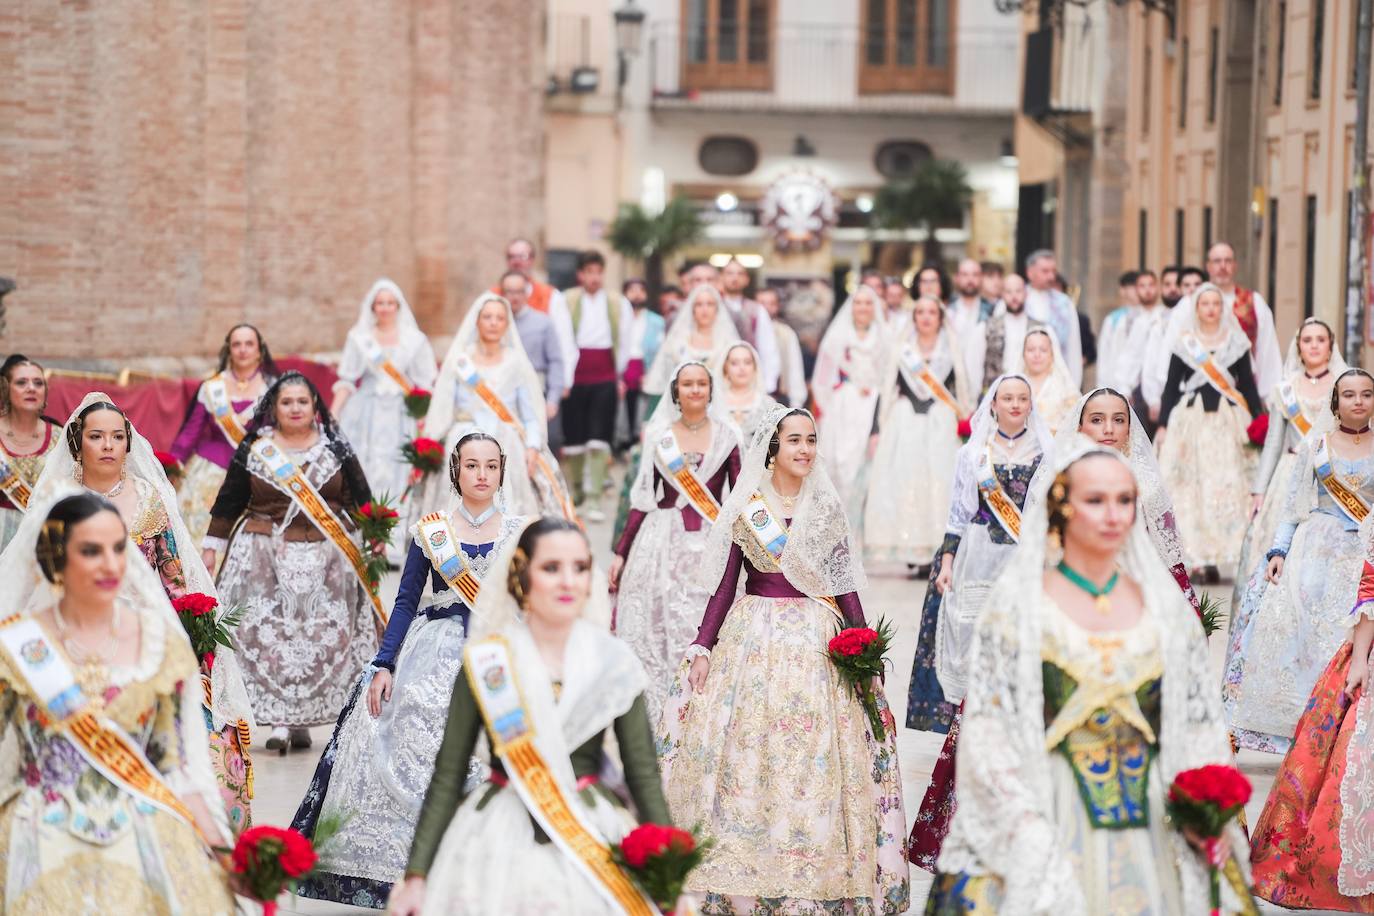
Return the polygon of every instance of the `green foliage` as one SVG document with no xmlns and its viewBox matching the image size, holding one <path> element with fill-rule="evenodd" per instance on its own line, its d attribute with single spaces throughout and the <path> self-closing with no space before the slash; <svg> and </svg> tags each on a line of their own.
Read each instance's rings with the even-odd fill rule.
<svg viewBox="0 0 1374 916">
<path fill-rule="evenodd" d="M 702 233 L 703 227 L 694 205 L 686 197 L 674 197 L 658 215 L 651 215 L 636 203 L 622 204 L 618 215 L 608 228 L 606 238 L 613 250 L 627 257 L 637 259 L 664 258 L 696 241 Z"/>
<path fill-rule="evenodd" d="M 1199 605 L 1198 614 L 1206 636 L 1209 637 L 1222 628 L 1227 616 L 1222 610 L 1221 602 L 1209 594 L 1204 593 L 1199 595 Z"/>
<path fill-rule="evenodd" d="M 931 231 L 938 225 L 961 221 L 974 193 L 967 181 L 967 172 L 961 163 L 949 160 L 929 160 L 921 165 L 909 178 L 893 180 L 880 189 L 875 198 L 873 216 L 876 225 L 888 228 L 925 228 Z"/>
</svg>

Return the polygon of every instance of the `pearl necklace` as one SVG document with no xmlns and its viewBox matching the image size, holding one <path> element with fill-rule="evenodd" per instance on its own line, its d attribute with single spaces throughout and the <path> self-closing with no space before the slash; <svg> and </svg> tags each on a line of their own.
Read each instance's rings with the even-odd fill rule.
<svg viewBox="0 0 1374 916">
<path fill-rule="evenodd" d="M 685 417 L 681 417 L 679 421 L 686 430 L 690 432 L 694 432 L 701 429 L 709 423 L 709 415 L 703 417 L 695 423 L 688 422 Z"/>
</svg>

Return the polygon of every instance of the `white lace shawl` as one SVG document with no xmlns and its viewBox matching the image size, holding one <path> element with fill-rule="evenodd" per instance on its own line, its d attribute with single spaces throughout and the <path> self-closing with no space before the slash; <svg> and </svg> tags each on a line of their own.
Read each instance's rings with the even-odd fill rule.
<svg viewBox="0 0 1374 916">
<path fill-rule="evenodd" d="M 817 450 L 810 473 L 804 478 L 779 566 L 790 584 L 803 593 L 816 598 L 854 593 L 868 584 L 858 553 L 851 549 L 852 537 L 845 509 Z M 769 444 L 781 421 L 795 409 L 775 404 L 766 412 L 743 460 L 740 475 L 709 534 L 699 582 L 712 593 L 720 584 L 732 544 L 738 535 L 736 522 L 741 519 L 750 500 L 772 476 L 765 466 Z M 815 421 L 809 412 L 802 410 L 803 414 Z"/>
<path fill-rule="evenodd" d="M 428 338 L 420 329 L 405 297 L 398 285 L 389 279 L 383 278 L 376 281 L 362 300 L 356 322 L 348 332 L 338 370 L 339 379 L 333 387 L 351 389 L 355 387 L 354 381 L 371 368 L 367 356 L 370 342 L 375 341 L 376 319 L 372 306 L 378 294 L 384 290 L 391 292 L 399 304 L 397 315 L 398 343 L 397 367 L 407 374 L 412 384 L 424 388 L 432 384 L 435 378 L 434 354 Z"/>
<path fill-rule="evenodd" d="M 680 308 L 664 337 L 653 362 L 647 369 L 642 385 L 643 391 L 651 395 L 666 395 L 670 379 L 675 375 L 675 368 L 685 361 L 700 359 L 709 364 L 714 363 L 726 347 L 740 339 L 737 329 L 718 291 L 708 284 L 701 284 L 694 289 Z M 691 340 L 696 327 L 694 312 L 695 301 L 701 297 L 711 297 L 716 305 L 716 313 L 711 329 L 711 348 L 709 353 L 700 353 L 693 348 Z"/>
<path fill-rule="evenodd" d="M 655 467 L 666 478 L 670 474 L 658 464 L 657 444 L 665 437 L 673 435 L 672 426 L 681 416 L 681 411 L 667 394 L 660 401 L 653 415 L 645 425 L 641 457 L 630 494 L 630 507 L 645 513 L 657 509 L 659 500 L 665 495 L 663 482 L 655 485 Z M 712 394 L 708 407 L 708 419 L 712 431 L 709 447 L 699 468 L 694 471 L 695 475 L 704 485 L 724 463 L 733 449 L 740 447 L 739 435 L 733 422 L 724 414 L 723 397 L 720 377 L 714 377 L 712 385 Z M 695 365 L 708 368 L 697 360 L 681 363 L 673 373 L 673 379 L 687 366 Z M 683 506 L 684 498 L 679 493 L 674 506 Z"/>
<path fill-rule="evenodd" d="M 926 361 L 932 376 L 943 383 L 952 370 L 955 376 L 954 388 L 951 392 L 959 406 L 960 420 L 968 412 L 971 389 L 957 336 L 946 320 L 945 307 L 941 304 L 941 324 L 934 352 Z M 908 345 L 920 355 L 919 340 L 914 322 L 898 323 L 896 338 L 884 353 L 885 360 L 881 376 L 883 380 L 878 409 L 882 427 L 887 425 L 890 412 L 901 401 L 899 380 L 901 352 L 904 345 Z M 919 380 L 915 380 L 917 385 L 916 394 L 927 399 L 933 396 Z"/>
<path fill-rule="evenodd" d="M 839 387 L 842 373 L 860 387 L 877 388 L 883 381 L 882 373 L 890 358 L 887 352 L 893 347 L 887 336 L 888 330 L 884 317 L 883 302 L 867 286 L 859 286 L 831 320 L 820 342 L 813 377 L 812 392 L 822 418 L 830 406 L 833 392 Z M 861 337 L 852 317 L 854 298 L 864 294 L 874 299 L 874 318 L 865 335 Z"/>
<path fill-rule="evenodd" d="M 1038 494 L 1024 515 L 1021 541 L 993 586 L 975 629 L 969 659 L 969 681 L 956 760 L 959 802 L 938 864 L 941 872 L 996 875 L 1005 885 L 1001 915 L 1042 914 L 1089 916 L 1068 852 L 1058 845 L 1049 751 L 1045 746 L 1042 663 L 1043 572 L 1060 558 L 1046 555 L 1047 521 L 1043 494 Z M 1168 784 L 1183 770 L 1207 764 L 1232 762 L 1220 700 L 1209 666 L 1207 644 L 1195 614 L 1161 564 L 1139 516 L 1120 559 L 1122 569 L 1141 586 L 1147 618 L 1156 629 L 1163 663 L 1161 720 L 1157 777 Z M 1201 859 L 1179 834 L 1171 833 L 1172 859 L 1179 867 L 1185 912 L 1206 912 L 1208 900 L 1207 873 Z M 1114 450 L 1081 443 L 1067 454 L 1053 456 L 1053 472 L 1043 482 L 1091 451 L 1126 460 Z M 1227 833 L 1237 862 L 1248 863 L 1248 843 L 1234 823 Z"/>
<path fill-rule="evenodd" d="M 1222 296 L 1221 325 L 1227 332 L 1227 340 L 1213 353 L 1213 362 L 1224 374 L 1243 355 L 1250 355 L 1250 342 L 1231 308 L 1226 307 L 1224 296 L 1219 288 L 1209 283 L 1204 283 L 1192 296 L 1180 302 L 1179 306 L 1186 307 L 1189 311 L 1179 323 L 1176 335 L 1169 339 L 1169 350 L 1195 371 L 1184 385 L 1185 392 L 1191 392 L 1210 382 L 1188 352 L 1184 342 L 1185 337 L 1191 335 L 1195 337 L 1200 333 L 1197 318 L 1197 303 L 1205 292 L 1214 292 Z M 1172 322 L 1169 329 L 1174 330 Z"/>
</svg>

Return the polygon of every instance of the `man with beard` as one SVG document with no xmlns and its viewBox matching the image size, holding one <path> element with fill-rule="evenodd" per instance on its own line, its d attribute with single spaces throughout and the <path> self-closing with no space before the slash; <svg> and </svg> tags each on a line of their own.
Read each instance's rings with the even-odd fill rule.
<svg viewBox="0 0 1374 916">
<path fill-rule="evenodd" d="M 732 258 L 721 271 L 722 298 L 741 338 L 754 346 L 759 356 L 759 373 L 764 389 L 770 393 L 776 391 L 779 383 L 780 361 L 772 320 L 762 306 L 745 295 L 750 283 L 750 277 L 746 268 L 736 259 Z"/>
<path fill-rule="evenodd" d="M 1153 342 L 1158 340 L 1169 319 L 1170 311 L 1159 299 L 1160 290 L 1153 271 L 1141 271 L 1138 276 L 1136 287 L 1138 305 L 1124 349 L 1119 355 L 1120 361 L 1114 370 L 1112 387 L 1129 395 L 1147 433 L 1153 439 L 1158 413 L 1150 410 L 1141 385 L 1141 375 Z M 1104 362 L 1099 371 L 1107 367 Z"/>
<path fill-rule="evenodd" d="M 1206 275 L 1202 269 L 1194 266 L 1184 266 L 1179 271 L 1179 304 L 1183 304 L 1183 309 L 1172 309 L 1164 316 L 1157 316 L 1158 320 L 1152 325 L 1149 338 L 1138 355 L 1142 362 L 1138 384 L 1147 410 L 1140 412 L 1142 423 L 1157 423 L 1163 390 L 1166 381 L 1169 352 L 1166 348 L 1166 340 L 1173 315 L 1189 308 L 1188 301 L 1206 280 Z"/>
<path fill-rule="evenodd" d="M 1013 273 L 1005 275 L 1002 291 L 1003 306 L 976 330 L 970 354 L 978 368 L 969 378 L 980 382 L 980 392 L 985 392 L 992 383 L 1007 367 L 1006 353 L 1016 354 L 1021 352 L 1026 333 L 1032 328 L 1043 324 L 1028 317 L 1025 310 L 1027 286 L 1022 276 Z"/>
<path fill-rule="evenodd" d="M 1071 376 L 1076 386 L 1081 386 L 1084 366 L 1084 342 L 1080 327 L 1079 317 L 1073 301 L 1055 285 L 1058 278 L 1056 255 L 1052 250 L 1043 249 L 1031 253 L 1027 259 L 1027 281 L 1029 285 L 1026 295 L 1026 310 L 1028 318 L 1052 327 L 1057 336 Z"/>
<path fill-rule="evenodd" d="M 976 340 L 982 335 L 984 325 L 994 312 L 995 303 L 982 297 L 982 270 L 978 261 L 966 257 L 959 263 L 954 279 L 954 293 L 947 305 L 947 323 L 963 353 L 969 379 L 979 379 L 983 365 L 983 359 Z"/>
<path fill-rule="evenodd" d="M 1182 295 L 1179 285 L 1179 276 L 1181 267 L 1174 265 L 1170 265 L 1163 268 L 1160 273 L 1160 299 L 1166 307 L 1171 309 L 1178 302 Z"/>
</svg>

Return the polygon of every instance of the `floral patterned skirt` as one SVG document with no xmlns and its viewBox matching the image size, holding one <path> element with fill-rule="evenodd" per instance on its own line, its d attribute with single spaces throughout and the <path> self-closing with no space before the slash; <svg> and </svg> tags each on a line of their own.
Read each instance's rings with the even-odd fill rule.
<svg viewBox="0 0 1374 916">
<path fill-rule="evenodd" d="M 1216 412 L 1206 412 L 1200 398 L 1193 402 L 1180 404 L 1172 413 L 1160 457 L 1166 491 L 1172 495 L 1176 520 L 1188 567 L 1216 566 L 1223 576 L 1233 575 L 1249 520 L 1250 490 L 1257 454 L 1248 444 L 1246 412 L 1223 399 Z"/>
<path fill-rule="evenodd" d="M 930 780 L 914 822 L 909 839 L 909 860 L 923 870 L 935 874 L 939 855 L 950 829 L 956 805 L 956 756 L 962 706 L 955 715 L 932 772 Z"/>
<path fill-rule="evenodd" d="M 178 507 L 192 539 L 194 551 L 199 552 L 201 543 L 206 534 L 210 520 L 210 511 L 226 477 L 226 470 L 198 455 L 193 455 L 187 460 L 184 475 L 178 488 Z"/>
<path fill-rule="evenodd" d="M 253 769 L 247 746 L 242 742 L 238 729 L 229 723 L 222 730 L 214 731 L 209 710 L 204 710 L 208 734 L 211 765 L 224 802 L 230 827 L 236 836 L 252 825 L 251 804 L 253 793 Z"/>
<path fill-rule="evenodd" d="M 810 599 L 767 598 L 745 594 L 734 603 L 721 630 L 703 694 L 694 694 L 686 681 L 686 663 L 670 691 L 659 731 L 658 745 L 667 801 L 676 823 L 700 826 L 715 844 L 687 882 L 686 891 L 701 898 L 703 916 L 766 912 L 779 915 L 904 913 L 910 903 L 900 771 L 891 724 L 882 741 L 875 740 L 856 692 L 844 684 L 823 650 L 836 625 L 833 611 Z"/>
<path fill-rule="evenodd" d="M 1280 906 L 1297 909 L 1327 909 L 1374 914 L 1374 783 L 1370 753 L 1371 697 L 1361 696 L 1352 704 L 1343 692 L 1353 648 L 1347 641 L 1335 654 L 1313 690 L 1297 728 L 1295 740 L 1282 765 L 1252 835 L 1251 861 L 1255 894 Z"/>
</svg>

